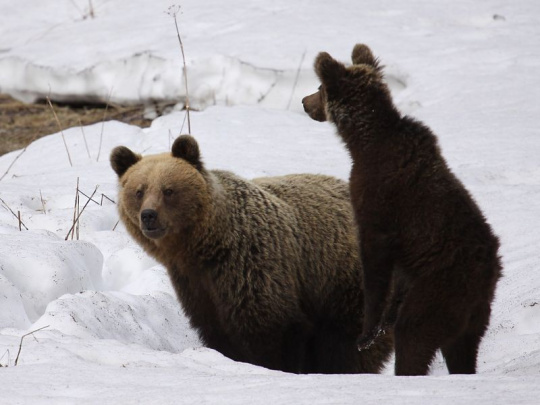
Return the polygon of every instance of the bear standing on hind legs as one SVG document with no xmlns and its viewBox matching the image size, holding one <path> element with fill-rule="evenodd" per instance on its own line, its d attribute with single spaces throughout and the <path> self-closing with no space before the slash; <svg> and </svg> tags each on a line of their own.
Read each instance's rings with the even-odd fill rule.
<svg viewBox="0 0 540 405">
<path fill-rule="evenodd" d="M 363 349 L 385 328 L 388 318 L 393 322 L 396 358 L 395 375 L 426 375 L 437 350 L 441 350 L 450 373 L 475 374 L 479 344 L 488 326 L 496 284 L 501 274 L 501 267 L 498 255 L 499 242 L 471 196 L 450 170 L 441 154 L 434 134 L 423 124 L 399 113 L 393 104 L 389 90 L 383 79 L 382 68 L 367 46 L 358 43 L 352 53 L 353 66 L 347 67 L 324 52 L 316 58 L 314 66 L 321 83 L 319 91 L 303 99 L 305 111 L 315 120 L 333 122 L 351 155 L 353 163 L 350 178 L 351 197 L 359 230 L 360 252 L 363 264 L 365 309 L 363 333 L 359 340 L 359 349 Z M 401 287 L 406 287 L 396 314 L 390 315 L 391 287 L 397 278 Z"/>
</svg>

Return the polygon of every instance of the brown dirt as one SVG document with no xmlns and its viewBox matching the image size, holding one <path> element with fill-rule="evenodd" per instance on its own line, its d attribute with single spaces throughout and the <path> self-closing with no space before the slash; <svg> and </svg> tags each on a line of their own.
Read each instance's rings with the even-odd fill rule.
<svg viewBox="0 0 540 405">
<path fill-rule="evenodd" d="M 49 104 L 46 101 L 34 104 L 24 104 L 6 95 L 0 95 L 0 156 L 13 150 L 23 148 L 37 138 L 76 126 L 87 125 L 106 120 L 116 120 L 142 127 L 148 127 L 152 121 L 144 118 L 144 106 L 127 106 L 109 105 L 107 109 L 105 105 L 82 105 L 78 106 L 53 103 L 53 107 L 61 125 L 60 129 Z"/>
</svg>

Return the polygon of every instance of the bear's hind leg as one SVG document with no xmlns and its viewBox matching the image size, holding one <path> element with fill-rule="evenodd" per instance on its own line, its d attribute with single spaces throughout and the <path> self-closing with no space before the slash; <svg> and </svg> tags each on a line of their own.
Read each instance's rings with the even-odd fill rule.
<svg viewBox="0 0 540 405">
<path fill-rule="evenodd" d="M 460 314 L 461 308 L 457 308 L 456 301 L 451 291 L 445 290 L 444 281 L 434 277 L 417 278 L 409 290 L 398 314 L 394 329 L 395 349 L 395 375 L 426 375 L 433 360 L 437 350 L 445 346 L 464 332 L 467 321 L 466 317 Z"/>
<path fill-rule="evenodd" d="M 475 374 L 477 361 L 478 350 L 482 339 L 488 326 L 491 312 L 489 301 L 488 303 L 475 308 L 470 312 L 472 313 L 465 332 L 449 343 L 441 348 L 448 370 L 450 374 Z"/>
<path fill-rule="evenodd" d="M 398 321 L 394 329 L 395 339 L 395 375 L 400 376 L 427 375 L 430 365 L 433 360 L 438 347 L 431 339 L 427 339 L 418 328 L 407 327 Z"/>
<path fill-rule="evenodd" d="M 283 337 L 282 352 L 282 370 L 286 372 L 290 372 L 298 374 L 309 373 L 312 366 L 309 363 L 309 348 L 308 344 L 312 336 L 312 327 L 306 323 L 296 323 L 291 325 L 286 329 Z"/>
<path fill-rule="evenodd" d="M 449 344 L 441 348 L 448 370 L 450 374 L 476 374 L 476 362 L 479 344 L 482 337 L 477 334 L 464 334 L 459 337 Z"/>
<path fill-rule="evenodd" d="M 346 336 L 341 327 L 333 322 L 321 322 L 318 326 L 310 345 L 311 346 L 309 363 L 311 367 L 310 372 L 314 373 L 335 374 L 346 374 L 363 372 L 359 368 L 356 359 L 358 352 L 356 348 L 356 335 Z"/>
</svg>

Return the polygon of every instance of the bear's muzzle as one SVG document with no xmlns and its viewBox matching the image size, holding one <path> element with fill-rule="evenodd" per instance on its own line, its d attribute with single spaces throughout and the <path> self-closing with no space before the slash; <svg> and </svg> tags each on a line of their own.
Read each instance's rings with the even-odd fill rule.
<svg viewBox="0 0 540 405">
<path fill-rule="evenodd" d="M 165 228 L 159 223 L 158 212 L 152 209 L 145 209 L 140 213 L 141 226 L 141 230 L 146 237 L 153 239 L 158 239 L 165 235 Z"/>
</svg>

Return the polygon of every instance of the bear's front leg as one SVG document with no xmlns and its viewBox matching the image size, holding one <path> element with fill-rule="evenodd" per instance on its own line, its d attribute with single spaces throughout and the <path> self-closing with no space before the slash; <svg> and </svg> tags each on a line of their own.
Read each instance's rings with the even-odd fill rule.
<svg viewBox="0 0 540 405">
<path fill-rule="evenodd" d="M 395 261 L 395 249 L 392 242 L 392 238 L 386 233 L 382 233 L 371 228 L 363 227 L 361 234 L 360 246 L 363 269 L 364 297 L 364 314 L 363 331 L 357 342 L 359 350 L 363 350 L 371 346 L 376 338 L 384 333 L 383 317 L 390 289 L 392 276 L 392 272 Z"/>
</svg>

